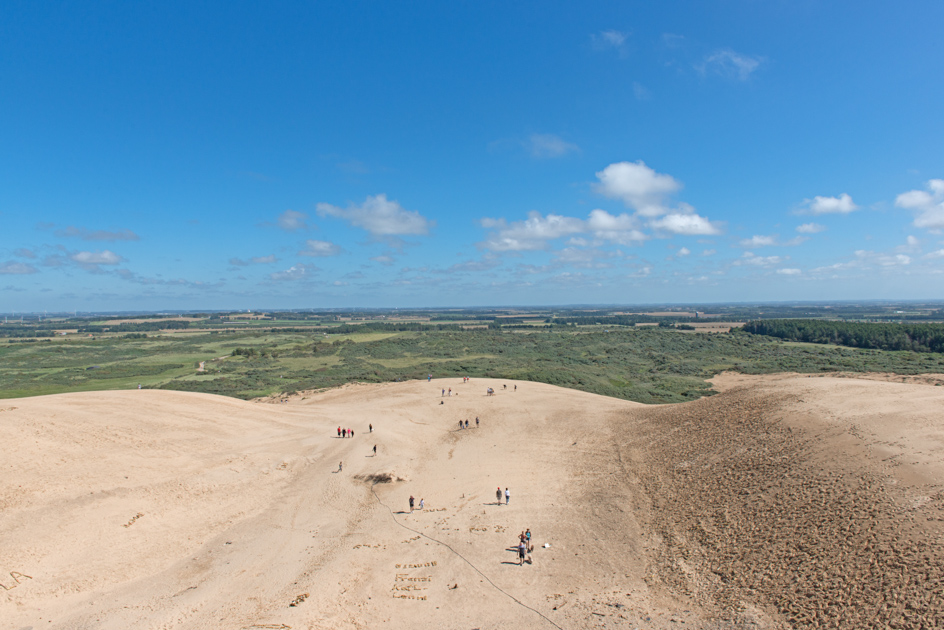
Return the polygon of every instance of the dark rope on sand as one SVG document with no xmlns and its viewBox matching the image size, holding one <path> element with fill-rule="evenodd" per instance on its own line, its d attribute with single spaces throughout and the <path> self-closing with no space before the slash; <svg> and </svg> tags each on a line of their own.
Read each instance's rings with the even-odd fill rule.
<svg viewBox="0 0 944 630">
<path fill-rule="evenodd" d="M 386 508 L 389 512 L 395 523 L 407 530 L 445 547 L 469 565 L 475 571 L 480 575 L 493 587 L 519 605 L 535 613 L 559 630 L 563 630 L 559 625 L 539 611 L 527 605 L 497 585 L 485 574 L 466 558 L 448 544 L 429 536 L 422 532 L 407 526 L 397 520 L 395 515 L 391 508 L 384 503 L 374 489 L 374 486 L 379 482 L 374 482 L 370 487 L 372 492 L 380 505 Z"/>
</svg>

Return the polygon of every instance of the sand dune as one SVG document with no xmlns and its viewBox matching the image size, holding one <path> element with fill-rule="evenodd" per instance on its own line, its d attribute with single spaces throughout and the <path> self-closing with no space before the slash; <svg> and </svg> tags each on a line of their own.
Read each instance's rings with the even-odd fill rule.
<svg viewBox="0 0 944 630">
<path fill-rule="evenodd" d="M 722 375 L 717 396 L 682 405 L 651 407 L 535 383 L 479 379 L 350 386 L 291 398 L 287 403 L 247 402 L 206 395 L 151 390 L 71 394 L 5 401 L 0 408 L 0 471 L 0 628 L 11 628 L 599 628 L 944 627 L 944 457 L 944 387 L 858 379 Z M 534 533 L 533 563 L 519 566 L 513 548 L 525 527 Z M 458 421 L 479 416 L 480 428 L 458 430 Z M 509 505 L 497 505 L 495 489 L 511 489 Z M 354 438 L 337 438 L 337 426 L 354 428 Z M 411 493 L 426 509 L 408 512 Z"/>
</svg>

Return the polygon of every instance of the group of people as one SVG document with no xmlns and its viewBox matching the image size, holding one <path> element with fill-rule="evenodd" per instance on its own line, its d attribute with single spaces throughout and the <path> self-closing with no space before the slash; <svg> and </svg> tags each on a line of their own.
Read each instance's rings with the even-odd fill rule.
<svg viewBox="0 0 944 630">
<path fill-rule="evenodd" d="M 349 437 L 353 437 L 354 433 L 353 429 L 343 429 L 339 426 L 337 429 L 338 437 L 346 438 Z M 371 429 L 372 431 L 372 426 Z"/>
<path fill-rule="evenodd" d="M 459 420 L 458 425 L 460 430 L 470 428 L 470 422 L 467 418 L 466 420 Z M 480 423 L 479 419 L 477 416 L 475 419 L 475 425 L 477 429 Z"/>
<path fill-rule="evenodd" d="M 519 566 L 526 560 L 530 565 L 532 562 L 531 553 L 533 550 L 533 546 L 531 543 L 531 533 L 529 528 L 519 534 L 519 543 L 517 549 L 518 550 Z"/>
<path fill-rule="evenodd" d="M 411 514 L 414 510 L 415 502 L 415 498 L 411 495 L 409 498 L 409 505 Z M 425 499 L 421 498 L 419 502 L 419 506 L 418 509 L 423 510 L 425 507 Z"/>
<path fill-rule="evenodd" d="M 497 504 L 501 505 L 503 493 L 501 487 L 499 486 L 496 491 Z M 508 505 L 510 501 L 510 490 L 506 486 L 504 493 L 505 505 Z"/>
</svg>

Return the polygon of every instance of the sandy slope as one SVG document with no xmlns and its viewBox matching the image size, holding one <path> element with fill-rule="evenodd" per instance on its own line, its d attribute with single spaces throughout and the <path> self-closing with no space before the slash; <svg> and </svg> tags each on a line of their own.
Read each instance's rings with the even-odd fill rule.
<svg viewBox="0 0 944 630">
<path fill-rule="evenodd" d="M 869 627 L 944 627 L 944 509 L 944 387 L 793 375 L 749 378 L 726 375 L 717 380 L 718 396 L 682 405 L 650 407 L 540 384 L 479 379 L 350 386 L 269 405 L 187 393 L 143 390 L 73 394 L 4 401 L 0 409 L 0 628 L 562 628 Z M 526 526 L 534 533 L 533 565 L 518 566 L 512 547 Z M 495 488 L 511 488 L 510 505 L 496 505 Z M 409 494 L 426 501 L 426 510 L 408 513 Z M 479 429 L 458 430 L 457 422 L 480 416 Z M 356 430 L 351 440 L 336 437 L 338 425 Z M 393 477 L 390 483 L 371 483 L 377 475 Z M 444 386 L 459 395 L 441 397 Z"/>
</svg>

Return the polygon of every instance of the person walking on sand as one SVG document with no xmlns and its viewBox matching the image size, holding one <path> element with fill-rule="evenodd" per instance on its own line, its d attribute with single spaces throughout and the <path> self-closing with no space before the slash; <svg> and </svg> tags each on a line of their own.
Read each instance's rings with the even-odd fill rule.
<svg viewBox="0 0 944 630">
<path fill-rule="evenodd" d="M 421 498 L 419 504 L 419 509 L 422 510 L 425 508 L 425 499 L 423 498 Z"/>
<path fill-rule="evenodd" d="M 476 428 L 480 427 L 479 426 L 479 419 L 477 416 L 475 420 L 476 424 Z"/>
<path fill-rule="evenodd" d="M 369 432 L 372 432 L 372 424 L 369 424 Z"/>
<path fill-rule="evenodd" d="M 531 534 L 530 529 L 527 529 L 524 534 L 526 541 L 529 553 L 530 553 L 533 548 L 531 544 Z"/>
<path fill-rule="evenodd" d="M 375 444 L 373 447 L 373 453 L 375 457 L 377 451 L 377 447 Z"/>
<path fill-rule="evenodd" d="M 337 429 L 338 438 L 339 437 L 341 437 L 341 429 L 340 425 Z"/>
<path fill-rule="evenodd" d="M 502 495 L 502 492 L 500 485 L 496 491 L 496 495 L 497 503 L 500 507 L 501 503 Z"/>
<path fill-rule="evenodd" d="M 460 430 L 464 427 L 463 426 L 462 420 L 459 420 L 459 428 Z"/>
<path fill-rule="evenodd" d="M 465 428 L 468 429 L 469 427 L 469 421 L 467 420 L 465 420 Z"/>
<path fill-rule="evenodd" d="M 409 498 L 410 513 L 414 512 L 414 504 L 415 500 L 412 494 Z"/>
<path fill-rule="evenodd" d="M 339 467 L 338 472 L 341 472 L 343 469 L 343 461 L 342 461 L 340 462 L 339 463 Z"/>
<path fill-rule="evenodd" d="M 505 505 L 508 505 L 510 500 L 510 492 L 508 488 L 506 487 L 504 492 L 505 498 Z"/>
<path fill-rule="evenodd" d="M 518 551 L 519 567 L 524 563 L 526 552 L 526 546 L 524 541 L 520 541 L 518 547 Z"/>
<path fill-rule="evenodd" d="M 445 397 L 445 388 L 443 388 L 442 391 L 442 397 Z"/>
</svg>

